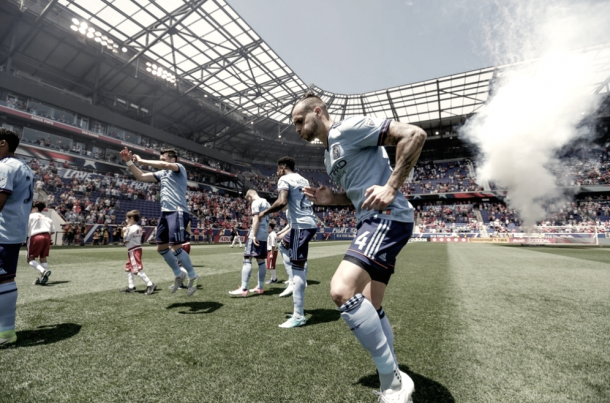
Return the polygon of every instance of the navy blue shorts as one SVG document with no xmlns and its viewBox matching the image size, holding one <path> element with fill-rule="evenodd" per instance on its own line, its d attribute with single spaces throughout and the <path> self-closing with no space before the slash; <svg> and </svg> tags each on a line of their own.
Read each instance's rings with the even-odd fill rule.
<svg viewBox="0 0 610 403">
<path fill-rule="evenodd" d="M 413 223 L 408 223 L 396 221 L 392 221 L 381 218 L 370 217 L 361 222 L 357 228 L 358 230 L 356 237 L 348 249 L 344 259 L 357 265 L 367 271 L 373 280 L 382 282 L 387 284 L 391 275 L 394 273 L 396 258 L 402 249 L 407 243 L 413 232 Z"/>
<path fill-rule="evenodd" d="M 0 244 L 0 280 L 10 280 L 15 279 L 18 262 L 20 248 L 22 244 Z"/>
<path fill-rule="evenodd" d="M 190 220 L 190 216 L 188 212 L 180 211 L 173 211 L 171 212 L 163 212 L 160 218 L 157 226 L 156 243 L 159 244 L 164 244 L 168 243 L 171 245 L 181 244 L 190 239 L 186 230 L 186 229 Z"/>
<path fill-rule="evenodd" d="M 253 241 L 253 238 L 248 238 L 246 242 L 244 253 L 244 258 L 253 257 L 259 259 L 266 259 L 267 255 L 267 241 L 259 241 L 259 246 L 256 246 Z"/>
<path fill-rule="evenodd" d="M 315 235 L 317 231 L 317 228 L 309 229 L 299 229 L 291 228 L 290 233 L 283 239 L 288 241 L 288 249 L 290 257 L 290 262 L 297 265 L 297 267 L 301 267 L 308 258 L 309 242 Z"/>
</svg>

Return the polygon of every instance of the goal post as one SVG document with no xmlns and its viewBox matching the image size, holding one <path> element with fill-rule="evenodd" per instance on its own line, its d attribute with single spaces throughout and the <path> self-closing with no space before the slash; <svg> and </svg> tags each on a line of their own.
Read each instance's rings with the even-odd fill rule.
<svg viewBox="0 0 610 403">
<path fill-rule="evenodd" d="M 597 225 L 578 225 L 576 226 L 538 226 L 527 228 L 527 232 L 509 234 L 510 243 L 517 243 L 525 245 L 560 245 L 571 246 L 594 245 L 599 245 Z"/>
</svg>

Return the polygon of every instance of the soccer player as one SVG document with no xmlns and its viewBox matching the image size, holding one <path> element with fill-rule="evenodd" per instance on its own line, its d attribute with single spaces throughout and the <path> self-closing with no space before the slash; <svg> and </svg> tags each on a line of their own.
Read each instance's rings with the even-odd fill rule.
<svg viewBox="0 0 610 403">
<path fill-rule="evenodd" d="M 278 251 L 277 246 L 277 234 L 274 230 L 275 226 L 275 223 L 269 223 L 269 234 L 267 240 L 267 258 L 266 262 L 267 270 L 270 270 L 271 274 L 271 279 L 266 282 L 266 284 L 272 284 L 278 282 L 276 275 L 276 263 Z"/>
<path fill-rule="evenodd" d="M 233 227 L 230 234 L 231 236 L 231 248 L 233 248 L 237 240 L 239 243 L 239 247 L 241 248 L 243 247 L 239 233 L 236 226 L 234 227 Z"/>
<path fill-rule="evenodd" d="M 16 305 L 18 293 L 15 281 L 20 246 L 27 238 L 28 221 L 33 197 L 33 173 L 27 165 L 15 157 L 14 153 L 19 144 L 19 137 L 12 131 L 0 127 L 0 346 L 10 345 L 16 342 L 17 336 L 15 331 Z"/>
<path fill-rule="evenodd" d="M 383 296 L 395 266 L 396 256 L 407 243 L 412 233 L 414 218 L 413 208 L 399 190 L 417 161 L 426 138 L 426 133 L 418 127 L 390 120 L 361 116 L 353 116 L 339 122 L 331 120 L 325 104 L 321 99 L 310 92 L 295 104 L 292 113 L 293 122 L 300 137 L 309 142 L 318 138 L 325 146 L 325 164 L 328 175 L 346 191 L 341 193 L 335 193 L 327 186 L 304 188 L 304 194 L 317 205 L 355 205 L 358 223 L 358 232 L 331 280 L 330 294 L 345 321 L 359 342 L 371 355 L 378 369 L 381 391 L 375 391 L 381 402 L 409 402 L 415 386 L 408 375 L 399 370 L 393 351 L 393 332 L 387 316 L 382 309 Z M 396 146 L 396 166 L 392 171 L 385 146 Z"/>
<path fill-rule="evenodd" d="M 195 272 L 189 255 L 182 250 L 182 245 L 186 239 L 186 229 L 190 219 L 186 200 L 187 180 L 187 174 L 183 165 L 177 162 L 178 158 L 177 152 L 172 149 L 161 149 L 159 161 L 145 160 L 134 154 L 126 147 L 120 152 L 121 157 L 137 180 L 144 182 L 161 182 L 161 216 L 158 221 L 156 232 L 157 251 L 164 259 L 175 275 L 174 288 L 170 291 L 174 293 L 188 276 L 187 296 L 191 296 L 196 292 L 199 278 Z M 153 173 L 143 173 L 131 160 L 160 170 Z M 181 270 L 178 261 L 182 263 L 188 274 L 186 277 Z"/>
<path fill-rule="evenodd" d="M 48 270 L 48 264 L 47 260 L 51 243 L 51 235 L 55 233 L 55 228 L 51 219 L 40 213 L 47 207 L 43 201 L 34 202 L 28 222 L 27 257 L 28 264 L 40 272 L 39 277 L 35 280 L 34 284 L 46 285 L 52 270 Z M 40 263 L 35 259 L 40 258 Z"/>
<path fill-rule="evenodd" d="M 294 172 L 295 166 L 295 160 L 290 157 L 283 157 L 278 161 L 277 174 L 279 178 L 277 187 L 278 191 L 278 198 L 271 207 L 259 214 L 261 220 L 269 214 L 278 211 L 287 206 L 291 224 L 289 246 L 290 265 L 292 269 L 294 313 L 286 322 L 278 325 L 283 328 L 292 328 L 306 325 L 306 320 L 304 312 L 304 294 L 306 282 L 306 269 L 309 245 L 310 240 L 316 235 L 317 227 L 311 203 L 303 192 L 303 188 L 310 186 L 308 180 Z"/>
<path fill-rule="evenodd" d="M 245 248 L 241 276 L 242 279 L 240 287 L 235 290 L 229 292 L 229 294 L 246 297 L 248 295 L 248 284 L 252 269 L 252 258 L 256 258 L 258 265 L 258 285 L 249 291 L 256 294 L 263 294 L 264 290 L 264 284 L 266 273 L 267 240 L 268 234 L 269 218 L 259 218 L 259 213 L 270 206 L 266 199 L 261 198 L 255 190 L 251 189 L 246 192 L 245 199 L 251 203 L 252 221 L 252 226 L 249 233 Z"/>
<path fill-rule="evenodd" d="M 155 291 L 156 287 L 143 271 L 143 267 L 141 259 L 142 255 L 141 239 L 142 237 L 142 228 L 137 224 L 140 219 L 140 214 L 138 210 L 132 210 L 126 213 L 127 226 L 123 230 L 123 239 L 125 244 L 128 249 L 128 259 L 125 265 L 125 269 L 128 279 L 128 287 L 120 291 L 126 293 L 132 293 L 136 291 L 133 274 L 135 273 L 140 279 L 146 283 L 147 287 L 144 295 L 150 295 Z"/>
</svg>

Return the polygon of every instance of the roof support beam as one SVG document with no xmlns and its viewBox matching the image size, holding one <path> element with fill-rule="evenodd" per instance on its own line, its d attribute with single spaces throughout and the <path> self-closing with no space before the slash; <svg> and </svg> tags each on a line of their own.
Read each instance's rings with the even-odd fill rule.
<svg viewBox="0 0 610 403">
<path fill-rule="evenodd" d="M 398 115 L 394 106 L 392 98 L 388 90 L 386 90 L 386 96 L 387 96 L 390 107 L 394 120 L 400 122 Z"/>
</svg>

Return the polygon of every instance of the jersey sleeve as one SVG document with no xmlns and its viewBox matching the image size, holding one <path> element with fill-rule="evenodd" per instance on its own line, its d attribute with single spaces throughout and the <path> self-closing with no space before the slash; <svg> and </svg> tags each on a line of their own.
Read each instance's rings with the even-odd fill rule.
<svg viewBox="0 0 610 403">
<path fill-rule="evenodd" d="M 392 120 L 372 117 L 360 116 L 362 117 L 354 117 L 347 120 L 338 128 L 350 143 L 358 148 L 372 147 L 377 146 L 383 146 Z"/>
<path fill-rule="evenodd" d="M 288 190 L 289 192 L 290 187 L 288 183 L 284 178 L 281 178 L 278 180 L 277 187 L 278 192 L 284 190 Z"/>
<path fill-rule="evenodd" d="M 12 194 L 13 190 L 13 185 L 15 177 L 16 170 L 8 164 L 0 163 L 0 192 Z"/>
<path fill-rule="evenodd" d="M 260 213 L 262 211 L 261 208 L 262 204 L 257 201 L 257 202 L 252 203 L 251 210 L 252 215 Z"/>
</svg>

